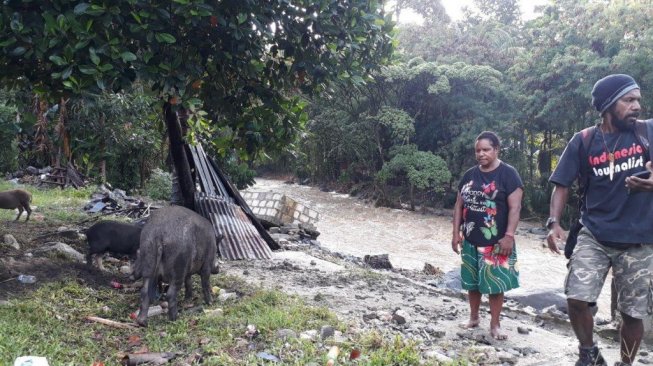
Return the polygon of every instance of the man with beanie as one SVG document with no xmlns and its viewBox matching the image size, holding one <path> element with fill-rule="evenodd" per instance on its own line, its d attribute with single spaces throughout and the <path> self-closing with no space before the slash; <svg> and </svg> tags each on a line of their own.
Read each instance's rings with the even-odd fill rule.
<svg viewBox="0 0 653 366">
<path fill-rule="evenodd" d="M 576 133 L 567 145 L 550 180 L 555 185 L 551 198 L 547 242 L 551 251 L 559 253 L 557 242 L 565 240 L 565 234 L 559 223 L 572 184 L 577 179 L 585 191 L 581 214 L 582 229 L 578 232 L 577 243 L 570 258 L 565 286 L 570 322 L 579 341 L 579 358 L 575 366 L 594 365 L 607 365 L 593 339 L 593 318 L 589 305 L 597 300 L 608 272 L 611 267 L 617 291 L 617 307 L 622 317 L 621 334 L 621 361 L 614 365 L 630 365 L 634 362 L 643 334 L 643 318 L 650 314 L 651 284 L 653 268 L 653 176 L 642 178 L 632 175 L 652 170 L 648 155 L 648 143 L 635 130 L 642 130 L 636 124 L 651 123 L 637 120 L 640 112 L 640 88 L 632 77 L 622 74 L 613 74 L 597 81 L 592 91 L 592 104 L 600 114 L 601 120 L 597 125 Z M 594 134 L 588 139 L 586 134 Z"/>
</svg>

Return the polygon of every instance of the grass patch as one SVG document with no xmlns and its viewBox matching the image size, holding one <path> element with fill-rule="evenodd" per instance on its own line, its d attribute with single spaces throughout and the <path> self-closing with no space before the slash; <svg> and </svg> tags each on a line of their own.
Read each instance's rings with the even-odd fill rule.
<svg viewBox="0 0 653 366">
<path fill-rule="evenodd" d="M 16 357 L 30 355 L 46 357 L 51 365 L 89 365 L 96 361 L 109 365 L 118 365 L 125 354 L 145 351 L 154 352 L 175 352 L 179 355 L 172 364 L 215 365 L 258 365 L 273 364 L 258 358 L 257 353 L 266 352 L 282 360 L 276 365 L 324 365 L 333 340 L 280 339 L 276 333 L 282 329 L 290 329 L 298 334 L 328 325 L 346 334 L 346 341 L 339 345 L 341 351 L 335 365 L 421 365 L 418 344 L 376 332 L 348 334 L 348 325 L 338 320 L 334 313 L 324 307 L 309 306 L 299 297 L 250 285 L 238 277 L 223 275 L 211 276 L 212 285 L 237 293 L 238 297 L 223 304 L 204 306 L 205 310 L 221 308 L 224 315 L 218 316 L 203 312 L 181 311 L 177 322 L 169 322 L 166 316 L 150 317 L 148 328 L 118 329 L 85 320 L 88 315 L 129 323 L 133 322 L 128 316 L 139 308 L 139 292 L 112 289 L 104 280 L 89 281 L 89 273 L 73 268 L 62 269 L 59 276 L 48 281 L 40 281 L 27 292 L 21 292 L 0 307 L 0 365 L 11 365 Z M 28 223 L 12 225 L 12 231 L 22 243 L 28 243 L 37 231 L 48 231 L 60 226 L 70 225 L 88 218 L 82 210 L 94 189 L 41 189 L 26 187 L 33 195 L 33 205 L 37 207 Z M 362 280 L 368 284 L 375 284 L 383 280 L 382 276 L 370 271 L 361 270 L 337 279 L 341 281 Z M 13 220 L 16 214 L 9 210 L 0 210 L 0 221 Z M 260 334 L 251 339 L 246 334 L 248 324 L 254 325 Z M 361 351 L 360 359 L 349 360 L 350 352 L 355 349 Z M 194 294 L 201 298 L 199 279 L 195 277 Z M 0 182 L 0 190 L 15 189 L 7 182 Z M 55 271 L 70 262 L 52 262 Z M 194 305 L 202 304 L 201 300 L 196 299 Z"/>
<path fill-rule="evenodd" d="M 39 188 L 31 186 L 15 185 L 3 180 L 0 184 L 0 191 L 15 189 L 19 188 L 29 191 L 32 195 L 32 199 L 31 206 L 36 206 L 32 213 L 30 220 L 39 221 L 41 217 L 44 222 L 55 224 L 64 224 L 82 220 L 89 217 L 82 208 L 88 201 L 91 195 L 95 190 L 95 186 L 90 186 L 79 189 L 69 188 L 61 189 L 57 188 L 53 189 Z M 16 215 L 15 210 L 0 210 L 0 221 L 11 220 L 15 219 Z M 26 214 L 24 212 L 20 220 L 24 220 Z"/>
<path fill-rule="evenodd" d="M 125 354 L 145 349 L 151 352 L 179 352 L 178 362 L 196 354 L 193 364 L 212 365 L 255 365 L 264 362 L 255 355 L 262 350 L 279 357 L 284 365 L 306 365 L 312 362 L 325 364 L 329 345 L 317 341 L 294 339 L 284 341 L 277 338 L 276 332 L 281 329 L 291 329 L 298 333 L 313 329 L 318 330 L 325 324 L 344 332 L 346 328 L 329 309 L 308 306 L 300 298 L 282 293 L 249 286 L 232 277 L 221 275 L 212 278 L 212 284 L 240 293 L 239 299 L 223 304 L 214 304 L 204 309 L 222 307 L 224 316 L 215 316 L 200 312 L 182 312 L 176 322 L 169 322 L 165 316 L 151 317 L 148 329 L 117 329 L 85 321 L 85 317 L 91 315 L 129 323 L 129 316 L 138 306 L 138 293 L 104 288 L 93 289 L 80 284 L 73 277 L 44 285 L 28 296 L 12 300 L 7 304 L 0 306 L 0 364 L 12 364 L 16 357 L 27 355 L 45 356 L 52 365 L 81 365 L 99 361 L 107 365 L 116 365 Z M 416 344 L 396 338 L 387 340 L 379 332 L 352 336 L 346 344 L 342 344 L 338 365 L 419 365 L 419 353 Z M 245 335 L 248 323 L 254 325 L 261 334 L 250 340 Z M 363 355 L 358 360 L 349 361 L 349 354 L 353 348 L 359 349 Z M 199 284 L 195 283 L 195 293 L 199 295 Z"/>
</svg>

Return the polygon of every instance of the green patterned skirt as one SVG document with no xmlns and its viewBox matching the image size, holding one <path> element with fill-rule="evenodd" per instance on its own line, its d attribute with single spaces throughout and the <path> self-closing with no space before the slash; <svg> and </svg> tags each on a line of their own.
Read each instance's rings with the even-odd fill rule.
<svg viewBox="0 0 653 366">
<path fill-rule="evenodd" d="M 511 256 L 506 256 L 494 253 L 494 248 L 498 246 L 476 247 L 466 240 L 464 240 L 461 256 L 462 260 L 461 274 L 462 288 L 466 290 L 476 290 L 483 294 L 498 294 L 519 287 L 519 271 L 516 246 L 513 246 L 513 250 Z"/>
</svg>

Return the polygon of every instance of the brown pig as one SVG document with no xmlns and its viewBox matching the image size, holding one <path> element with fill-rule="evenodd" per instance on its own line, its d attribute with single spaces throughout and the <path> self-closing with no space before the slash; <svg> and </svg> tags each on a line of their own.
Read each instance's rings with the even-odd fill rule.
<svg viewBox="0 0 653 366">
<path fill-rule="evenodd" d="M 5 209 L 18 209 L 19 212 L 15 220 L 18 220 L 24 210 L 28 213 L 25 221 L 28 221 L 32 211 L 29 204 L 31 201 L 32 195 L 27 191 L 20 189 L 17 189 L 1 192 L 0 193 L 0 208 Z"/>
</svg>

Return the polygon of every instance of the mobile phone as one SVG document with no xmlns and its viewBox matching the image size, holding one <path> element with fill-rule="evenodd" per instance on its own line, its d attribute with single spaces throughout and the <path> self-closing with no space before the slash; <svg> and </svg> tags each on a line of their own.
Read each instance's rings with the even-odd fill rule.
<svg viewBox="0 0 653 366">
<path fill-rule="evenodd" d="M 649 179 L 651 173 L 649 170 L 645 170 L 632 174 L 631 176 L 637 177 L 643 179 Z"/>
</svg>

